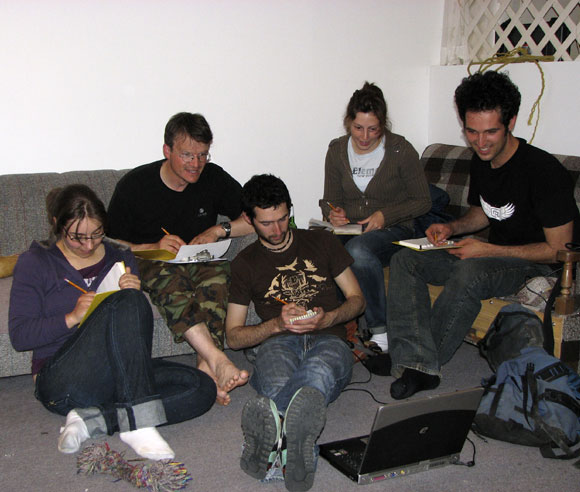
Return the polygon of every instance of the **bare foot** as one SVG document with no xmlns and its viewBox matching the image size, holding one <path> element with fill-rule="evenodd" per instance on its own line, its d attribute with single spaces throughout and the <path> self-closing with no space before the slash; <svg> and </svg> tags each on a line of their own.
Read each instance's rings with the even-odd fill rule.
<svg viewBox="0 0 580 492">
<path fill-rule="evenodd" d="M 246 370 L 240 370 L 221 352 L 221 356 L 217 357 L 212 366 L 204 359 L 198 355 L 198 359 L 197 368 L 210 376 L 215 381 L 217 389 L 216 401 L 220 404 L 226 406 L 231 402 L 231 398 L 229 392 L 236 387 L 247 383 L 249 375 Z"/>
<path fill-rule="evenodd" d="M 215 367 L 215 372 L 218 382 L 218 386 L 228 392 L 232 390 L 236 387 L 241 386 L 247 383 L 249 376 L 248 371 L 239 369 L 224 355 L 223 359 L 216 362 Z"/>
</svg>

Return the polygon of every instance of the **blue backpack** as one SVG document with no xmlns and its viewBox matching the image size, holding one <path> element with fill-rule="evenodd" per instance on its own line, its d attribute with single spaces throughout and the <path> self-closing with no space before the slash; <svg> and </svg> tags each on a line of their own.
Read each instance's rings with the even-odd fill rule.
<svg viewBox="0 0 580 492">
<path fill-rule="evenodd" d="M 498 366 L 496 374 L 483 381 L 484 393 L 474 421 L 474 431 L 488 437 L 518 444 L 540 447 L 543 457 L 568 459 L 580 456 L 580 376 L 565 365 L 558 359 L 550 355 L 541 347 L 528 347 L 521 350 L 520 356 L 503 362 Z M 580 461 L 574 465 L 579 466 Z"/>
</svg>

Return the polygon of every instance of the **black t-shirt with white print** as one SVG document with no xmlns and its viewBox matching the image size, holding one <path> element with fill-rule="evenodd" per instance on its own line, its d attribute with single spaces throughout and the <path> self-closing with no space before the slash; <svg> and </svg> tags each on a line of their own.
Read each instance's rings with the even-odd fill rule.
<svg viewBox="0 0 580 492">
<path fill-rule="evenodd" d="M 546 241 L 543 229 L 560 226 L 575 220 L 574 239 L 578 238 L 579 224 L 578 210 L 574 197 L 574 184 L 569 173 L 554 156 L 519 139 L 519 146 L 512 158 L 498 169 L 493 169 L 490 162 L 481 160 L 475 153 L 472 159 L 470 170 L 470 185 L 468 199 L 469 205 L 482 207 L 490 223 L 489 241 L 494 244 L 503 245 L 522 245 Z"/>
</svg>

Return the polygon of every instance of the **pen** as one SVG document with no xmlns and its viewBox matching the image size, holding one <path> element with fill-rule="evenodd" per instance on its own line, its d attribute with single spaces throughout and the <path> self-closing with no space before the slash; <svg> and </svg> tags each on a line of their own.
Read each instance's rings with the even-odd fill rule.
<svg viewBox="0 0 580 492">
<path fill-rule="evenodd" d="M 89 293 L 84 289 L 73 282 L 69 280 L 66 278 L 63 279 L 66 281 L 66 282 L 80 291 L 85 294 Z"/>
<path fill-rule="evenodd" d="M 289 304 L 287 302 L 277 297 L 274 297 L 275 300 L 281 303 L 287 305 L 285 304 Z"/>
<path fill-rule="evenodd" d="M 332 210 L 336 212 L 337 210 L 337 209 L 334 205 L 327 201 L 326 203 L 327 203 Z"/>
<path fill-rule="evenodd" d="M 166 234 L 164 235 L 170 235 L 170 234 L 165 228 L 161 227 L 162 231 Z"/>
</svg>

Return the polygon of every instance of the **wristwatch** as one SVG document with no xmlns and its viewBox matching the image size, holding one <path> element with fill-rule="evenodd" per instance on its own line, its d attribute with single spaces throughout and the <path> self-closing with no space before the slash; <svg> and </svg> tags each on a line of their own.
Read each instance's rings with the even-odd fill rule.
<svg viewBox="0 0 580 492">
<path fill-rule="evenodd" d="M 225 239 L 227 239 L 230 237 L 231 233 L 231 223 L 229 222 L 223 222 L 220 224 L 225 233 Z"/>
</svg>

